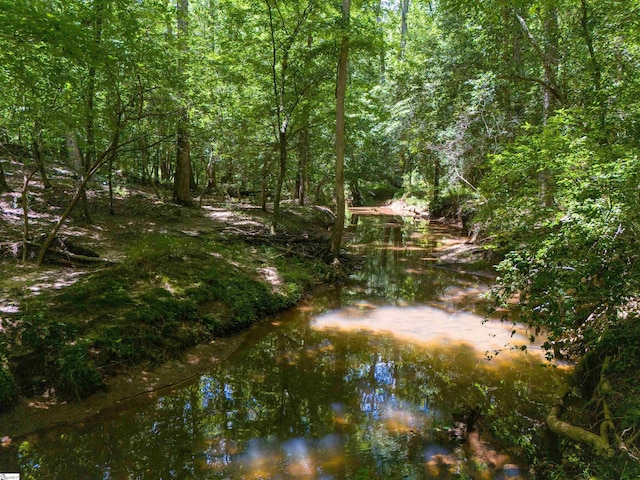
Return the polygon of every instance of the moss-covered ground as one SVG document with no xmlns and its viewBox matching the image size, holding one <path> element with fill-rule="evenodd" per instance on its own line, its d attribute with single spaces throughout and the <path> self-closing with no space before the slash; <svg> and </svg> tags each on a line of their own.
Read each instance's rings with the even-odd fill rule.
<svg viewBox="0 0 640 480">
<path fill-rule="evenodd" d="M 9 409 L 20 399 L 42 396 L 64 400 L 82 399 L 106 388 L 106 380 L 133 365 L 154 366 L 179 357 L 192 346 L 235 333 L 300 301 L 313 287 L 327 278 L 330 268 L 324 256 L 328 251 L 330 215 L 324 208 L 285 206 L 277 235 L 270 235 L 269 214 L 252 206 L 236 204 L 182 208 L 131 197 L 122 201 L 120 216 L 101 215 L 98 203 L 93 225 L 71 223 L 65 232 L 78 243 L 97 252 L 107 262 L 50 264 L 40 268 L 6 257 L 2 260 L 0 366 L 0 411 Z"/>
</svg>

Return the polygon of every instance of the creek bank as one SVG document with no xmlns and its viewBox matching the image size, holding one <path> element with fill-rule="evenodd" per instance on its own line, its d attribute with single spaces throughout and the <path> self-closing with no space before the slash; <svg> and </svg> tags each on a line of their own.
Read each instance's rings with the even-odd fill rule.
<svg viewBox="0 0 640 480">
<path fill-rule="evenodd" d="M 156 210 L 148 203 L 132 205 L 131 211 L 147 210 L 143 216 L 96 224 L 87 231 L 76 231 L 74 238 L 111 261 L 100 265 L 48 266 L 43 270 L 28 264 L 1 264 L 8 281 L 3 283 L 0 317 L 3 334 L 1 342 L 0 411 L 6 412 L 18 402 L 19 406 L 11 418 L 3 414 L 1 439 L 61 421 L 80 419 L 122 399 L 158 390 L 178 380 L 161 380 L 163 370 L 177 364 L 178 379 L 196 375 L 198 370 L 185 359 L 185 352 L 197 345 L 222 350 L 213 357 L 222 358 L 234 349 L 235 341 L 224 339 L 299 302 L 317 285 L 331 279 L 333 268 L 328 264 L 330 211 L 319 207 L 284 207 L 279 235 L 269 236 L 269 214 L 248 205 L 225 206 L 205 206 L 199 209 L 168 208 Z M 351 258 L 341 260 L 341 268 L 350 269 Z"/>
<path fill-rule="evenodd" d="M 120 404 L 157 397 L 188 382 L 215 363 L 223 361 L 240 347 L 247 332 L 243 332 L 227 338 L 215 339 L 206 344 L 196 345 L 185 352 L 180 359 L 170 360 L 156 367 L 146 368 L 141 365 L 129 367 L 105 379 L 106 388 L 80 401 L 63 401 L 46 396 L 22 400 L 17 406 L 1 415 L 0 447 L 8 447 L 17 438 L 36 433 L 41 429 L 81 422 L 93 416 L 105 413 L 118 408 Z"/>
</svg>

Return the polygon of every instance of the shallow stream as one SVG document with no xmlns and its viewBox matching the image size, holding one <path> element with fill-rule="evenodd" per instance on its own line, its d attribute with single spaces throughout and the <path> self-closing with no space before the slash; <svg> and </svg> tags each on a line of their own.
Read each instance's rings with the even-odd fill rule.
<svg viewBox="0 0 640 480">
<path fill-rule="evenodd" d="M 237 352 L 223 362 L 209 366 L 194 382 L 152 399 L 142 398 L 113 408 L 80 423 L 47 429 L 19 440 L 1 454 L 0 465 L 34 479 L 503 479 L 529 478 L 520 453 L 537 441 L 535 428 L 562 371 L 544 363 L 544 356 L 528 339 L 527 333 L 512 325 L 486 319 L 480 294 L 489 287 L 491 276 L 433 260 L 435 250 L 460 241 L 458 231 L 415 219 L 390 216 L 365 216 L 354 220 L 349 233 L 351 252 L 365 255 L 364 267 L 340 287 L 323 288 L 304 304 L 251 330 Z"/>
</svg>

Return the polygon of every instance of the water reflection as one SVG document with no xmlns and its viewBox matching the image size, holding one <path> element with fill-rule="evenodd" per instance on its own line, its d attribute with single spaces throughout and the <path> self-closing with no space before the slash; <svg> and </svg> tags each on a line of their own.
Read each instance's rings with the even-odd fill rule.
<svg viewBox="0 0 640 480">
<path fill-rule="evenodd" d="M 486 361 L 485 350 L 503 346 L 511 331 L 500 324 L 482 323 L 475 297 L 485 286 L 482 277 L 430 267 L 424 260 L 437 238 L 423 238 L 424 224 L 387 233 L 386 227 L 359 224 L 357 233 L 374 246 L 367 258 L 367 267 L 342 289 L 327 289 L 311 301 L 271 323 L 251 330 L 242 348 L 223 364 L 215 365 L 195 383 L 150 402 L 130 405 L 73 427 L 53 429 L 22 440 L 19 450 L 1 452 L 0 468 L 22 471 L 24 478 L 95 479 L 236 479 L 447 479 L 451 478 L 500 479 L 526 478 L 525 469 L 518 466 L 512 448 L 499 449 L 485 434 L 472 433 L 464 445 L 451 440 L 447 431 L 457 410 L 479 406 L 485 433 L 499 431 L 523 445 L 532 438 L 535 422 L 550 395 L 557 371 L 541 366 L 539 357 L 521 352 L 502 362 Z M 407 276 L 408 268 L 422 272 Z M 389 258 L 389 242 L 396 248 Z"/>
<path fill-rule="evenodd" d="M 365 266 L 341 292 L 342 299 L 347 303 L 353 302 L 354 298 L 367 299 L 380 304 L 390 304 L 395 305 L 428 303 L 439 307 L 461 309 L 466 308 L 479 313 L 483 313 L 479 295 L 488 289 L 487 276 L 452 266 L 442 266 L 434 262 L 433 251 L 444 244 L 460 241 L 455 230 L 413 219 L 404 220 L 400 217 L 361 218 L 361 219 L 352 229 L 355 236 L 352 248 L 355 252 L 365 256 Z M 335 308 L 342 307 L 340 302 Z"/>
<path fill-rule="evenodd" d="M 518 352 L 525 348 L 544 357 L 540 347 L 531 343 L 529 331 L 522 326 L 516 326 L 496 320 L 488 320 L 476 314 L 464 311 L 450 312 L 441 308 L 426 306 L 382 306 L 377 308 L 368 303 L 356 303 L 352 306 L 327 312 L 319 315 L 312 320 L 313 328 L 346 331 L 363 331 L 390 336 L 427 347 L 434 347 L 452 342 L 462 342 L 473 346 L 471 350 L 475 353 L 490 356 L 500 353 Z"/>
</svg>

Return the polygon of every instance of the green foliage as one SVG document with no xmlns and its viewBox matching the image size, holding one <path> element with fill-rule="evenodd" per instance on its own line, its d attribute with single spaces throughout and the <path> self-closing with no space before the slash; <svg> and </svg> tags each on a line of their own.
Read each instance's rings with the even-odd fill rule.
<svg viewBox="0 0 640 480">
<path fill-rule="evenodd" d="M 56 379 L 54 383 L 57 393 L 61 398 L 75 398 L 80 399 L 90 395 L 104 387 L 101 374 L 95 367 L 90 357 L 89 353 L 90 343 L 85 340 L 80 340 L 73 344 L 63 347 L 58 354 L 57 359 L 57 371 Z"/>
<path fill-rule="evenodd" d="M 433 186 L 430 179 L 417 169 L 404 174 L 403 179 L 403 196 L 429 200 L 433 195 Z"/>
<path fill-rule="evenodd" d="M 132 304 L 132 300 L 129 293 L 130 281 L 127 274 L 130 273 L 125 269 L 118 269 L 107 274 L 100 273 L 72 285 L 61 293 L 58 300 L 59 309 L 68 313 L 75 311 L 88 309 L 91 311 L 98 312 L 106 308 L 121 308 Z"/>
<path fill-rule="evenodd" d="M 6 411 L 14 405 L 17 399 L 17 390 L 13 376 L 9 370 L 4 366 L 0 366 L 0 413 Z"/>
<path fill-rule="evenodd" d="M 102 375 L 111 375 L 124 367 L 144 362 L 154 365 L 181 355 L 186 348 L 216 336 L 232 334 L 297 302 L 323 275 L 326 268 L 320 263 L 283 257 L 280 250 L 268 246 L 252 247 L 246 244 L 187 238 L 163 234 L 150 234 L 130 244 L 126 261 L 81 276 L 76 282 L 57 291 L 46 292 L 26 302 L 18 326 L 1 344 L 0 359 L 5 358 L 6 351 L 18 352 L 11 366 L 14 375 L 18 375 L 17 389 L 24 395 L 37 395 L 52 387 L 61 398 L 70 399 L 84 398 L 102 387 Z M 258 272 L 268 261 L 283 283 L 274 286 L 259 277 Z M 310 220 L 300 214 L 282 218 L 289 227 L 303 231 Z M 1 402 L 8 404 L 12 398 L 12 378 L 4 375 L 1 380 L 6 396 Z M 319 209 L 313 213 L 320 218 L 324 213 Z"/>
<path fill-rule="evenodd" d="M 603 358 L 610 358 L 610 368 L 604 374 L 615 392 L 607 401 L 615 416 L 618 431 L 638 431 L 640 418 L 637 402 L 624 399 L 637 398 L 640 379 L 634 373 L 638 368 L 637 293 L 640 287 L 637 241 L 640 224 L 637 193 L 640 170 L 637 147 L 625 143 L 607 144 L 590 122 L 589 112 L 560 110 L 543 127 L 525 127 L 526 134 L 490 160 L 488 173 L 481 185 L 481 191 L 486 200 L 479 219 L 492 237 L 496 251 L 504 256 L 497 268 L 499 276 L 491 295 L 498 305 L 506 306 L 517 293 L 519 303 L 510 307 L 517 318 L 544 332 L 549 356 L 566 354 L 584 356 L 576 373 L 577 381 L 585 390 L 588 397 L 598 392 Z M 564 460 L 560 468 L 553 466 L 558 478 L 577 478 L 585 472 L 605 478 L 619 478 L 626 469 L 635 470 L 622 455 L 607 465 L 586 459 L 588 454 L 578 446 L 566 444 L 563 448 Z"/>
<path fill-rule="evenodd" d="M 436 201 L 431 204 L 431 212 L 436 217 L 443 216 L 452 219 L 456 219 L 464 225 L 469 226 L 472 218 L 475 216 L 478 202 L 478 193 L 467 186 L 462 184 L 449 185 Z"/>
<path fill-rule="evenodd" d="M 282 309 L 285 304 L 283 298 L 279 295 L 272 293 L 268 285 L 223 265 L 212 267 L 201 276 L 202 284 L 196 290 L 196 295 L 210 302 L 220 302 L 229 309 L 231 321 L 221 333 L 227 333 L 237 331 L 253 323 L 264 316 L 272 314 Z"/>
<path fill-rule="evenodd" d="M 66 344 L 75 338 L 78 332 L 78 326 L 72 323 L 48 318 L 43 311 L 36 312 L 38 313 L 25 315 L 22 320 L 22 327 L 23 331 L 21 340 L 24 348 L 31 349 L 43 356 L 49 356 Z"/>
<path fill-rule="evenodd" d="M 636 307 L 640 279 L 637 239 L 640 232 L 640 77 L 638 73 L 640 18 L 636 1 L 571 2 L 442 0 L 438 2 L 412 2 L 405 31 L 401 31 L 397 2 L 357 3 L 352 11 L 347 121 L 346 179 L 353 189 L 375 203 L 390 198 L 404 184 L 405 193 L 429 203 L 433 213 L 467 221 L 481 202 L 480 221 L 500 259 L 498 285 L 491 295 L 502 305 L 519 293 L 518 317 L 549 332 L 548 346 L 578 352 L 610 350 L 612 332 L 627 339 L 624 320 Z M 80 1 L 57 2 L 0 0 L 0 139 L 33 154 L 40 139 L 45 159 L 64 157 L 60 147 L 67 132 L 74 132 L 87 162 L 107 146 L 117 123 L 122 147 L 111 159 L 124 180 L 172 180 L 178 98 L 189 108 L 193 177 L 201 184 L 206 179 L 213 193 L 273 190 L 278 168 L 276 141 L 283 127 L 287 132 L 284 189 L 299 192 L 297 182 L 307 185 L 307 195 L 326 202 L 333 192 L 334 70 L 341 25 L 337 4 L 329 2 L 243 1 L 191 2 L 187 31 L 177 35 L 177 10 L 172 2 Z M 50 372 L 63 367 L 55 361 L 56 350 L 69 353 L 64 369 L 71 393 L 76 378 L 92 384 L 89 361 L 80 350 L 65 350 L 94 323 L 102 323 L 94 342 L 105 362 L 159 361 L 202 335 L 235 330 L 298 299 L 311 282 L 304 264 L 287 269 L 276 261 L 285 283 L 279 294 L 256 279 L 255 268 L 240 269 L 223 259 L 213 260 L 192 241 L 152 234 L 129 250 L 131 262 L 93 275 L 64 290 L 49 306 L 35 301 L 23 319 L 22 348 L 36 352 L 42 368 Z M 612 368 L 623 371 L 632 367 L 631 355 L 621 355 Z M 167 336 L 176 340 L 168 349 L 157 348 Z M 88 309 L 91 319 L 75 320 Z"/>
<path fill-rule="evenodd" d="M 498 267 L 499 285 L 494 291 L 494 296 L 504 302 L 516 292 L 520 293 L 520 312 L 524 320 L 550 329 L 552 342 L 564 336 L 572 336 L 576 349 L 584 349 L 590 342 L 598 340 L 600 333 L 609 326 L 596 320 L 603 315 L 611 320 L 638 288 L 635 237 L 639 225 L 634 192 L 638 177 L 637 154 L 634 149 L 619 147 L 604 148 L 581 128 L 580 118 L 562 110 L 542 129 L 532 132 L 492 159 L 491 173 L 484 181 L 482 191 L 487 200 L 481 219 L 494 237 L 495 248 L 507 254 Z"/>
<path fill-rule="evenodd" d="M 195 301 L 189 298 L 182 298 L 173 296 L 169 291 L 164 288 L 155 288 L 145 292 L 136 299 L 136 308 L 127 312 L 124 319 L 125 323 L 143 323 L 151 325 L 158 324 L 165 324 L 178 321 L 187 321 L 195 316 L 197 308 Z"/>
</svg>

